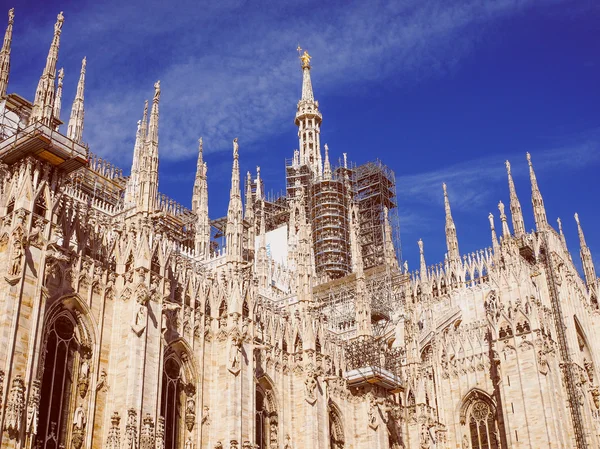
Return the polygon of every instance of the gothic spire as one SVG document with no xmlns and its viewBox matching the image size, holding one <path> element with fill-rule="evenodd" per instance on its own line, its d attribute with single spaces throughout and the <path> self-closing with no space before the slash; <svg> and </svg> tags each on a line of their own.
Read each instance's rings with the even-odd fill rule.
<svg viewBox="0 0 600 449">
<path fill-rule="evenodd" d="M 145 133 L 147 122 L 148 102 L 146 99 L 144 107 L 143 119 L 137 122 L 136 138 L 135 142 L 130 176 L 127 185 L 125 200 L 126 207 L 132 206 L 136 204 L 137 192 L 139 192 L 139 182 L 140 160 L 141 158 L 145 140 Z"/>
<path fill-rule="evenodd" d="M 56 119 L 60 119 L 60 115 L 62 103 L 62 94 L 63 86 L 64 72 L 64 68 L 61 68 L 58 73 L 58 81 L 56 93 L 55 98 L 53 115 Z"/>
<path fill-rule="evenodd" d="M 488 218 L 490 223 L 491 233 L 492 242 L 492 246 L 494 250 L 498 248 L 500 246 L 499 245 L 495 229 L 494 218 L 493 214 L 489 212 Z"/>
<path fill-rule="evenodd" d="M 329 154 L 328 145 L 326 144 L 324 145 L 325 155 L 323 173 L 323 179 L 326 180 L 331 180 L 332 176 L 331 165 L 329 159 Z"/>
<path fill-rule="evenodd" d="M 266 245 L 265 219 L 264 204 L 264 200 L 261 200 L 259 235 L 259 240 L 257 254 L 257 258 L 256 269 L 260 288 L 266 289 L 268 285 L 268 259 Z"/>
<path fill-rule="evenodd" d="M 557 218 L 557 222 L 559 231 L 560 238 L 566 250 L 567 247 L 565 235 L 564 236 L 562 225 L 562 221 L 559 216 L 559 218 Z"/>
<path fill-rule="evenodd" d="M 580 255 L 584 272 L 586 283 L 589 289 L 595 289 L 597 284 L 597 278 L 591 252 L 589 248 L 586 243 L 585 238 L 581 224 L 577 212 L 574 216 L 577 223 L 578 228 L 578 232 L 580 244 Z"/>
<path fill-rule="evenodd" d="M 159 104 L 161 92 L 160 85 L 160 81 L 157 81 L 154 86 L 155 91 L 152 104 L 148 128 L 146 135 L 145 144 L 140 152 L 140 174 L 139 178 L 140 192 L 138 199 L 138 203 L 142 211 L 147 212 L 153 212 L 156 206 L 158 190 L 158 133 L 159 111 Z"/>
<path fill-rule="evenodd" d="M 260 166 L 256 166 L 256 185 L 255 200 L 257 201 L 262 200 L 263 195 L 262 190 L 262 182 L 260 174 Z"/>
<path fill-rule="evenodd" d="M 510 208 L 513 227 L 515 237 L 522 237 L 525 233 L 525 228 L 521 206 L 517 195 L 513 179 L 511 172 L 511 166 L 508 160 L 505 163 L 507 171 L 510 199 Z"/>
<path fill-rule="evenodd" d="M 60 41 L 60 36 L 64 20 L 62 12 L 57 15 L 57 20 L 54 27 L 54 34 L 47 58 L 46 65 L 40 78 L 36 92 L 31 115 L 29 120 L 30 124 L 39 121 L 49 126 L 52 117 L 54 102 L 54 88 L 56 72 L 56 66 Z"/>
<path fill-rule="evenodd" d="M 311 66 L 310 63 L 311 57 L 306 50 L 299 57 L 301 61 L 301 65 L 303 73 L 302 95 L 301 100 L 313 102 L 314 98 L 311 80 L 310 73 Z M 300 47 L 298 47 L 298 51 L 302 51 Z"/>
<path fill-rule="evenodd" d="M 86 58 L 84 57 L 82 61 L 80 76 L 77 87 L 76 95 L 72 107 L 68 126 L 67 137 L 78 143 L 81 143 L 84 123 L 84 91 L 86 67 Z"/>
<path fill-rule="evenodd" d="M 452 217 L 450 205 L 447 191 L 447 187 L 445 183 L 443 183 L 444 200 L 446 221 L 445 228 L 447 248 L 448 257 L 451 262 L 460 262 L 460 256 L 457 237 L 456 228 Z"/>
<path fill-rule="evenodd" d="M 199 145 L 198 152 L 197 170 L 195 179 L 192 203 L 193 212 L 195 212 L 197 217 L 195 243 L 196 255 L 203 259 L 208 258 L 210 250 L 210 224 L 208 206 L 207 164 L 203 160 L 203 140 L 201 136 L 198 141 Z"/>
<path fill-rule="evenodd" d="M 509 226 L 507 221 L 507 217 L 505 213 L 505 207 L 501 200 L 500 202 L 499 200 L 498 207 L 500 213 L 500 217 L 502 225 L 502 235 L 504 239 L 510 237 L 510 231 Z"/>
<path fill-rule="evenodd" d="M 548 228 L 548 224 L 547 220 L 546 213 L 543 201 L 537 182 L 530 155 L 531 154 L 527 153 L 527 158 L 529 166 L 530 179 L 532 188 L 532 202 L 534 215 L 536 226 L 537 231 L 542 231 Z"/>
<path fill-rule="evenodd" d="M 231 181 L 230 197 L 227 215 L 226 234 L 226 253 L 228 262 L 241 262 L 243 249 L 242 245 L 243 237 L 243 215 L 240 186 L 239 159 L 239 153 L 238 138 L 233 139 L 233 163 Z"/>
<path fill-rule="evenodd" d="M 249 224 L 247 232 L 247 242 L 248 250 L 254 251 L 255 233 L 255 225 L 254 202 L 252 190 L 252 179 L 250 171 L 247 172 L 246 187 L 245 208 L 244 213 L 245 211 L 244 220 Z"/>
<path fill-rule="evenodd" d="M 387 266 L 393 268 L 398 268 L 398 263 L 394 246 L 393 241 L 393 237 L 391 225 L 389 219 L 389 212 L 388 208 L 384 206 L 384 230 L 384 259 Z"/>
<path fill-rule="evenodd" d="M 302 70 L 303 74 L 302 95 L 298 103 L 295 121 L 296 126 L 298 126 L 299 150 L 299 164 L 308 166 L 313 176 L 321 178 L 323 169 L 322 164 L 320 144 L 320 130 L 322 119 L 318 103 L 314 98 L 310 74 L 311 66 L 310 61 L 311 57 L 305 50 L 300 56 Z M 303 50 L 298 46 L 299 53 Z"/>
<path fill-rule="evenodd" d="M 427 268 L 424 253 L 424 247 L 422 239 L 419 239 L 418 243 L 420 255 L 420 274 L 421 282 L 425 284 L 428 280 L 427 273 Z"/>
<path fill-rule="evenodd" d="M 13 26 L 14 20 L 14 8 L 11 8 L 8 13 L 8 24 L 6 30 L 2 47 L 0 50 L 0 98 L 6 97 L 10 68 L 10 58 Z"/>
<path fill-rule="evenodd" d="M 198 141 L 198 151 L 197 166 L 194 184 L 193 190 L 192 203 L 192 212 L 197 213 L 198 208 L 200 200 L 204 167 L 203 154 L 203 140 L 201 136 Z"/>
<path fill-rule="evenodd" d="M 351 257 L 352 267 L 352 271 L 356 273 L 360 271 L 362 272 L 364 267 L 359 240 L 358 208 L 356 202 L 351 202 L 349 213 L 350 242 Z"/>
</svg>

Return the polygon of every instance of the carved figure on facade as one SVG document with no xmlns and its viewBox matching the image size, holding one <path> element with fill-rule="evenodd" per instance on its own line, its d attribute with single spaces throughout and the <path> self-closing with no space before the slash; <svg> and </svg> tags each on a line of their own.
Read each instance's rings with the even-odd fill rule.
<svg viewBox="0 0 600 449">
<path fill-rule="evenodd" d="M 232 373 L 237 375 L 241 368 L 241 363 L 240 358 L 244 337 L 235 326 L 231 332 L 229 346 L 228 366 L 228 370 Z"/>
<path fill-rule="evenodd" d="M 12 250 L 10 267 L 9 272 L 9 276 L 14 277 L 18 276 L 20 274 L 24 256 L 24 247 L 22 239 L 22 232 L 20 228 L 14 233 L 13 237 Z"/>
<path fill-rule="evenodd" d="M 20 375 L 16 375 L 12 382 L 6 405 L 4 423 L 4 429 L 12 439 L 16 439 L 21 431 L 22 419 L 25 408 L 25 387 L 23 379 Z"/>
<path fill-rule="evenodd" d="M 305 399 L 308 403 L 313 404 L 316 402 L 317 398 L 316 394 L 316 390 L 318 385 L 317 378 L 317 374 L 313 367 L 309 367 L 305 379 Z"/>
<path fill-rule="evenodd" d="M 186 401 L 186 409 L 185 420 L 188 431 L 192 431 L 195 423 L 196 417 L 196 403 L 192 393 L 188 393 Z"/>
<path fill-rule="evenodd" d="M 72 444 L 75 449 L 80 449 L 83 443 L 84 439 L 84 430 L 86 422 L 86 417 L 85 412 L 81 404 L 75 410 L 73 417 Z"/>
</svg>

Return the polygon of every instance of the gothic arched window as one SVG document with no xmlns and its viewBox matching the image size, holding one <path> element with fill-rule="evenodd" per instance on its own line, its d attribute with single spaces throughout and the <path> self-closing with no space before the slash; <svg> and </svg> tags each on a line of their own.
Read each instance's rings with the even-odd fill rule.
<svg viewBox="0 0 600 449">
<path fill-rule="evenodd" d="M 495 414 L 491 407 L 484 400 L 478 400 L 473 402 L 468 413 L 468 422 L 472 449 L 499 449 L 498 434 L 496 424 Z"/>
<path fill-rule="evenodd" d="M 277 408 L 272 387 L 269 381 L 263 376 L 256 386 L 255 415 L 255 441 L 260 449 L 276 449 L 280 448 L 278 435 L 279 427 Z"/>
<path fill-rule="evenodd" d="M 463 446 L 466 441 L 470 442 L 469 449 L 500 449 L 501 445 L 501 435 L 502 427 L 498 424 L 499 417 L 495 405 L 491 397 L 481 390 L 473 389 L 466 397 L 460 410 L 460 421 L 463 426 Z"/>
<path fill-rule="evenodd" d="M 329 449 L 344 449 L 344 434 L 343 425 L 340 412 L 338 408 L 331 403 L 328 408 L 329 422 L 329 426 L 330 440 Z"/>
<path fill-rule="evenodd" d="M 164 419 L 165 432 L 164 439 L 164 449 L 175 449 L 181 446 L 180 441 L 180 431 L 182 420 L 181 414 L 183 408 L 181 405 L 183 398 L 183 390 L 182 367 L 178 360 L 174 357 L 169 357 L 164 362 L 162 386 L 161 407 L 161 415 Z"/>
<path fill-rule="evenodd" d="M 37 447 L 44 449 L 56 449 L 61 446 L 66 447 L 69 425 L 73 421 L 70 408 L 71 400 L 75 393 L 75 359 L 79 344 L 76 334 L 76 323 L 70 314 L 61 314 L 52 321 L 46 329 L 44 347 L 42 351 L 42 359 L 43 370 L 40 393 L 41 393 L 37 434 Z"/>
</svg>

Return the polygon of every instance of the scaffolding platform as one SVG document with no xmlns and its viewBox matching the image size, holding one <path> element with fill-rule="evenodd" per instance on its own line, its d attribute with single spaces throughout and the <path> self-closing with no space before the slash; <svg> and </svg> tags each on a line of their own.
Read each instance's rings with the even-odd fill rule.
<svg viewBox="0 0 600 449">
<path fill-rule="evenodd" d="M 366 385 L 366 384 L 377 385 L 394 393 L 402 391 L 403 389 L 401 378 L 387 370 L 377 366 L 368 366 L 351 370 L 344 373 L 344 377 L 346 380 L 349 387 L 358 387 Z"/>
<path fill-rule="evenodd" d="M 69 173 L 87 165 L 88 152 L 86 148 L 47 126 L 40 123 L 33 123 L 0 142 L 0 160 L 4 163 L 9 165 L 29 155 L 42 159 L 59 168 L 65 173 Z"/>
</svg>

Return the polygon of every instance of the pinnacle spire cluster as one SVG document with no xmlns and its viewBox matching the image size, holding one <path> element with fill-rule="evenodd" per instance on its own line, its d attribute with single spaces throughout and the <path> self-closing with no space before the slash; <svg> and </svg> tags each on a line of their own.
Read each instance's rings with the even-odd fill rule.
<svg viewBox="0 0 600 449">
<path fill-rule="evenodd" d="M 60 37 L 64 20 L 63 12 L 59 12 L 54 28 L 54 33 L 48 54 L 45 67 L 40 78 L 36 92 L 30 119 L 30 123 L 41 122 L 46 125 L 49 125 L 53 117 L 54 107 L 54 102 L 56 67 L 60 42 Z"/>
</svg>

